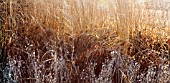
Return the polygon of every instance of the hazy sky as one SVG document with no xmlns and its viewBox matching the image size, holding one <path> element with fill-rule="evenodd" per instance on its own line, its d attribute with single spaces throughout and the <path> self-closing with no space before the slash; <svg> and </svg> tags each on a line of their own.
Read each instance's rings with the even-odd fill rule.
<svg viewBox="0 0 170 83">
<path fill-rule="evenodd" d="M 154 0 L 137 0 L 140 2 L 151 1 L 156 1 Z M 158 0 L 161 1 L 165 1 L 170 2 L 170 0 Z"/>
</svg>

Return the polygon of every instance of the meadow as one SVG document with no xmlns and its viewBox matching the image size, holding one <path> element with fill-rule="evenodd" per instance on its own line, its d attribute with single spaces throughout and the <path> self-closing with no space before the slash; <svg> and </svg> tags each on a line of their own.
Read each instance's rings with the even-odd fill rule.
<svg viewBox="0 0 170 83">
<path fill-rule="evenodd" d="M 164 0 L 161 1 L 157 0 L 151 2 L 147 1 L 144 3 L 139 3 L 138 0 L 0 0 L 0 46 L 1 50 L 0 61 L 0 82 L 3 83 L 170 83 L 170 36 L 169 15 L 169 4 Z"/>
</svg>

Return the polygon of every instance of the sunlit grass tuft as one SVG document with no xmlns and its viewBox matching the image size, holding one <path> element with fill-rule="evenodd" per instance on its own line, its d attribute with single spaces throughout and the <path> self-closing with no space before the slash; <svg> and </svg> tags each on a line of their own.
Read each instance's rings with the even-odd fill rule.
<svg viewBox="0 0 170 83">
<path fill-rule="evenodd" d="M 11 0 L 5 1 L 5 0 L 0 3 L 0 11 L 4 11 L 0 14 L 2 18 L 2 30 L 5 36 L 4 43 L 5 44 L 8 56 L 10 74 L 12 74 L 11 80 L 12 79 L 19 82 L 36 82 L 40 83 L 47 82 L 72 82 L 76 83 L 83 82 L 85 83 L 90 82 L 111 82 L 118 83 L 123 82 L 127 83 L 136 82 L 167 82 L 169 78 L 170 72 L 167 67 L 170 49 L 169 43 L 170 31 L 168 24 L 168 13 L 166 10 L 158 11 L 154 9 L 149 9 L 159 6 L 158 1 L 152 2 L 150 7 L 149 2 L 144 4 L 139 4 L 138 1 L 130 0 L 59 0 Z M 166 4 L 164 3 L 163 9 L 166 9 Z M 151 75 L 150 71 L 156 74 Z M 166 72 L 164 76 L 160 76 Z M 157 78 L 150 79 L 155 76 Z"/>
</svg>

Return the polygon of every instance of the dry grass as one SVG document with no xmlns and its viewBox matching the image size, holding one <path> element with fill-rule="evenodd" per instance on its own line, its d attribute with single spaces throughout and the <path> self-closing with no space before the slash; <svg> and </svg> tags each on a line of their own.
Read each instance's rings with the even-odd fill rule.
<svg viewBox="0 0 170 83">
<path fill-rule="evenodd" d="M 170 35 L 170 30 L 167 24 L 167 11 L 163 11 L 159 14 L 156 10 L 148 9 L 149 5 L 145 4 L 143 7 L 137 1 L 113 0 L 114 1 L 106 0 L 56 0 L 58 1 L 50 0 L 5 0 L 0 3 L 0 8 L 2 20 L 2 30 L 5 36 L 3 41 L 6 48 L 11 72 L 14 77 L 10 78 L 22 82 L 31 82 L 29 83 L 38 82 L 64 82 L 68 83 L 91 82 L 110 82 L 103 78 L 108 76 L 109 80 L 115 83 L 120 83 L 121 81 L 125 83 L 138 82 L 142 79 L 142 82 L 148 82 L 148 79 L 152 78 L 148 72 L 151 72 L 152 67 L 157 69 L 154 70 L 156 78 L 155 78 L 149 82 L 167 82 L 169 78 L 170 71 L 162 68 L 170 63 L 168 59 L 170 51 L 169 41 Z M 113 61 L 112 68 L 107 65 Z M 162 73 L 157 73 L 166 71 L 165 75 L 161 77 Z M 103 67 L 104 64 L 108 70 Z M 158 5 L 153 2 L 154 6 Z M 103 74 L 108 72 L 108 75 Z M 127 73 L 131 71 L 133 73 Z M 141 78 L 137 78 L 138 75 Z M 166 7 L 165 3 L 164 7 Z"/>
</svg>

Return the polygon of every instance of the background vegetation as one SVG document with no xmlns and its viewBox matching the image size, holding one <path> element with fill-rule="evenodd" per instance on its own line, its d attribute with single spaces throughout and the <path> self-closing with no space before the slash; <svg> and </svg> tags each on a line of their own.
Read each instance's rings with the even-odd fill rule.
<svg viewBox="0 0 170 83">
<path fill-rule="evenodd" d="M 162 2 L 163 7 L 160 7 L 164 10 L 158 12 L 157 9 L 160 5 L 158 1 L 151 2 L 147 2 L 144 4 L 140 4 L 135 0 L 64 0 L 2 0 L 0 3 L 1 18 L 2 23 L 1 28 L 1 48 L 3 48 L 1 52 L 1 78 L 0 82 L 11 82 L 18 83 L 16 82 L 41 83 L 57 82 L 79 83 L 81 82 L 86 83 L 88 82 L 93 83 L 106 83 L 110 82 L 115 83 L 129 83 L 133 82 L 138 83 L 142 82 L 161 83 L 168 83 L 170 78 L 169 56 L 170 52 L 170 30 L 168 24 L 168 14 L 166 0 Z"/>
</svg>

